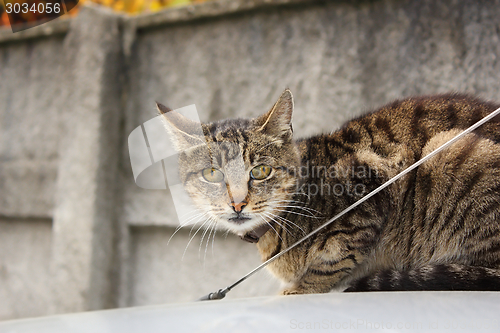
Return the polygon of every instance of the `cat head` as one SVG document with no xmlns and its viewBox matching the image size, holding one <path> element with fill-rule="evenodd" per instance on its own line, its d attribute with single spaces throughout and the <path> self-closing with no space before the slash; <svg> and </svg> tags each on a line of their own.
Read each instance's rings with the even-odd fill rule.
<svg viewBox="0 0 500 333">
<path fill-rule="evenodd" d="M 167 129 L 178 152 L 179 175 L 185 189 L 198 209 L 206 213 L 208 218 L 241 237 L 251 231 L 276 219 L 296 190 L 297 180 L 294 172 L 299 166 L 299 153 L 293 141 L 292 128 L 293 96 L 289 90 L 285 90 L 271 109 L 261 116 L 253 119 L 231 119 L 205 124 L 201 124 L 190 120 L 178 113 L 158 104 L 158 109 L 164 117 Z"/>
</svg>

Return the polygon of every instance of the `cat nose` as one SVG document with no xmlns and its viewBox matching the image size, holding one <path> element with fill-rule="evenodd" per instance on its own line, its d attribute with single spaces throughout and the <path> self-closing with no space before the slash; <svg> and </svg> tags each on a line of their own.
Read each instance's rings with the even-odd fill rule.
<svg viewBox="0 0 500 333">
<path fill-rule="evenodd" d="M 244 201 L 243 201 L 239 203 L 231 202 L 230 205 L 235 212 L 237 213 L 241 213 L 241 212 L 248 203 Z"/>
</svg>

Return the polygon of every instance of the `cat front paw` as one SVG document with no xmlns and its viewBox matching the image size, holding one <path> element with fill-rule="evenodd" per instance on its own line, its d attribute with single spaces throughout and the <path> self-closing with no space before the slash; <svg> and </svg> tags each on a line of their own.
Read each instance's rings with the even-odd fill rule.
<svg viewBox="0 0 500 333">
<path fill-rule="evenodd" d="M 300 292 L 296 289 L 285 289 L 281 291 L 281 295 L 291 295 L 304 294 Z"/>
<path fill-rule="evenodd" d="M 293 295 L 306 294 L 313 293 L 316 291 L 312 290 L 308 290 L 299 285 L 300 286 L 286 288 L 281 291 L 281 295 Z"/>
<path fill-rule="evenodd" d="M 298 295 L 305 294 L 326 293 L 332 291 L 332 286 L 328 285 L 309 285 L 305 286 L 301 284 L 299 284 L 299 285 L 286 288 L 281 291 L 281 295 Z"/>
</svg>

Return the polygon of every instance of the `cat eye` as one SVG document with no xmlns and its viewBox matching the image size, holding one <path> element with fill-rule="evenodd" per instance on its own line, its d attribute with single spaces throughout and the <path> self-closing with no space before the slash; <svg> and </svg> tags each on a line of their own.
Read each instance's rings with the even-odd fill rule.
<svg viewBox="0 0 500 333">
<path fill-rule="evenodd" d="M 272 170 L 272 168 L 271 166 L 263 165 L 259 165 L 251 170 L 250 174 L 252 178 L 258 180 L 262 180 L 268 177 L 270 174 Z"/>
<path fill-rule="evenodd" d="M 215 168 L 206 168 L 202 170 L 202 175 L 205 180 L 209 182 L 216 183 L 222 182 L 224 178 L 224 174 L 219 170 Z"/>
</svg>

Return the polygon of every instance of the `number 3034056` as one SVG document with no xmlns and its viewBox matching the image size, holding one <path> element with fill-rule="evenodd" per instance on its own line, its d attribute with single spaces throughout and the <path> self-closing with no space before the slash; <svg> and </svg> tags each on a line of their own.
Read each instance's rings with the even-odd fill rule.
<svg viewBox="0 0 500 333">
<path fill-rule="evenodd" d="M 48 14 L 55 13 L 57 14 L 61 12 L 61 3 L 40 3 L 36 4 L 36 3 L 31 4 L 25 3 L 6 3 L 5 9 L 7 14 L 14 13 L 18 14 L 19 13 L 26 13 L 30 12 L 35 13 L 44 13 Z"/>
</svg>

